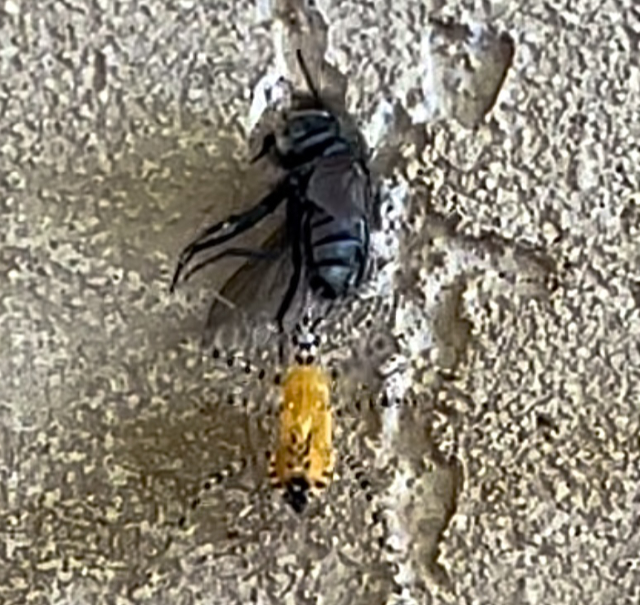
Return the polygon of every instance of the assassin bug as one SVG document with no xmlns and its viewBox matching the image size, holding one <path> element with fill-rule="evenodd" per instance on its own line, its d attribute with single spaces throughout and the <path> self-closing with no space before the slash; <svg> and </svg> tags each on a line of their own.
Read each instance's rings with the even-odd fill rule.
<svg viewBox="0 0 640 605">
<path fill-rule="evenodd" d="M 285 363 L 284 372 L 274 374 L 273 382 L 278 391 L 277 411 L 271 450 L 267 455 L 270 486 L 282 492 L 284 501 L 298 514 L 304 512 L 312 498 L 320 496 L 332 483 L 337 459 L 334 440 L 335 416 L 336 411 L 332 401 L 338 394 L 342 395 L 346 383 L 335 368 L 327 367 L 319 361 L 318 351 L 320 339 L 313 331 L 317 322 L 311 329 L 303 328 L 298 324 L 291 340 L 293 347 L 292 364 Z M 214 348 L 213 357 L 224 365 L 229 372 L 234 367 L 247 377 L 256 376 L 260 381 L 268 378 L 265 370 L 243 361 L 239 356 L 225 358 L 220 350 Z M 204 483 L 204 488 L 209 489 L 225 480 L 233 471 L 224 471 L 217 473 Z M 364 491 L 369 490 L 370 484 L 359 472 L 356 477 Z M 237 403 L 238 399 L 230 396 L 226 399 L 229 404 Z M 360 401 L 354 401 L 354 409 L 361 411 Z M 240 469 L 244 468 L 243 464 L 233 463 Z M 200 504 L 197 498 L 194 507 Z M 243 396 L 243 404 L 248 402 Z"/>
<path fill-rule="evenodd" d="M 309 493 L 316 494 L 326 488 L 332 480 L 335 463 L 335 453 L 333 447 L 333 414 L 331 406 L 331 379 L 324 369 L 315 364 L 314 343 L 295 339 L 294 343 L 301 347 L 294 366 L 289 369 L 282 385 L 282 398 L 280 404 L 277 441 L 275 451 L 271 456 L 269 474 L 273 487 L 284 489 L 286 502 L 300 514 L 307 506 Z"/>
<path fill-rule="evenodd" d="M 313 83 L 302 54 L 298 49 L 297 58 L 310 92 L 309 107 L 294 109 L 284 116 L 283 124 L 264 138 L 261 150 L 250 162 L 269 156 L 286 173 L 273 190 L 251 209 L 208 227 L 182 251 L 169 289 L 173 291 L 183 272 L 193 259 L 249 230 L 273 212 L 286 200 L 286 222 L 266 243 L 265 249 L 259 251 L 236 247 L 209 256 L 191 268 L 185 275 L 186 279 L 206 266 L 226 257 L 243 257 L 250 260 L 231 279 L 230 290 L 242 290 L 255 300 L 259 281 L 265 278 L 264 263 L 271 259 L 279 268 L 266 272 L 276 282 L 289 272 L 290 277 L 275 317 L 281 332 L 287 314 L 302 282 L 322 300 L 333 301 L 344 297 L 358 287 L 362 280 L 368 263 L 370 242 L 369 227 L 372 214 L 373 196 L 372 181 L 369 170 L 369 150 L 360 131 L 329 109 Z M 216 320 L 214 301 L 208 323 Z"/>
</svg>

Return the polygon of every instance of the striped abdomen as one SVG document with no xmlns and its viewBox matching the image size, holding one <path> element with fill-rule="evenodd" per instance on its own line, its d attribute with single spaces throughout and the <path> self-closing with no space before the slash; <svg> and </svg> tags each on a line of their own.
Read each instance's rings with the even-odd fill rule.
<svg viewBox="0 0 640 605">
<path fill-rule="evenodd" d="M 305 239 L 310 287 L 323 298 L 333 299 L 344 296 L 361 281 L 368 257 L 369 235 L 368 226 L 365 218 L 356 215 L 338 220 L 319 208 L 314 208 L 308 219 L 308 227 Z"/>
</svg>

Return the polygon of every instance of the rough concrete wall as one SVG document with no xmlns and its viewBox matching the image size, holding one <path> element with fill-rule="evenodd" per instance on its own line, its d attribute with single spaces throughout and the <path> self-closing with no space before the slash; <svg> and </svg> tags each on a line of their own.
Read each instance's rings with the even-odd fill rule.
<svg viewBox="0 0 640 605">
<path fill-rule="evenodd" d="M 492 603 L 637 603 L 640 599 L 638 558 L 640 303 L 639 255 L 640 15 L 634 1 L 494 3 L 323 2 L 317 12 L 244 2 L 6 2 L 0 8 L 0 301 L 0 461 L 0 603 Z M 265 486 L 263 452 L 269 440 L 274 390 L 221 370 L 202 357 L 196 343 L 212 290 L 223 283 L 230 266 L 215 270 L 169 297 L 166 290 L 176 254 L 200 225 L 256 198 L 265 185 L 245 174 L 251 90 L 270 65 L 285 69 L 292 45 L 298 44 L 329 59 L 348 81 L 347 104 L 370 133 L 383 98 L 404 116 L 385 133 L 391 152 L 384 167 L 390 223 L 375 243 L 383 267 L 362 307 L 380 326 L 381 349 L 395 350 L 398 369 L 386 385 L 407 403 L 398 409 L 359 415 L 350 407 L 339 422 L 338 451 L 343 461 L 330 492 L 307 517 L 295 518 Z M 482 117 L 491 91 L 500 85 L 478 40 L 468 57 L 440 52 L 433 15 L 463 24 L 488 24 L 514 41 L 513 61 L 493 109 Z M 337 327 L 333 344 L 343 357 L 371 352 Z M 225 406 L 227 394 L 238 389 L 251 394 L 251 408 Z M 204 478 L 225 468 L 233 472 L 220 486 L 201 494 Z M 359 487 L 357 463 L 372 480 L 373 503 Z M 400 291 L 393 315 L 386 305 Z"/>
</svg>

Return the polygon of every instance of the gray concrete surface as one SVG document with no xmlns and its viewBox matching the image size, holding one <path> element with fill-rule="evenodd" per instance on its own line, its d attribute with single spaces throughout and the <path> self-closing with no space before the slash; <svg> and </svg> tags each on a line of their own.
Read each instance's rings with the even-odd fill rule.
<svg viewBox="0 0 640 605">
<path fill-rule="evenodd" d="M 5 0 L 0 9 L 0 604 L 167 603 L 307 603 L 346 604 L 402 603 L 555 604 L 640 602 L 639 531 L 640 197 L 637 166 L 640 162 L 640 11 L 634 0 L 495 2 L 319 2 L 316 10 L 263 2 L 78 2 Z M 317 61 L 323 54 L 348 81 L 346 102 L 368 133 L 373 131 L 382 99 L 399 106 L 381 144 L 391 150 L 383 163 L 389 220 L 375 241 L 380 270 L 349 317 L 326 327 L 332 337 L 329 355 L 355 367 L 375 354 L 398 366 L 383 388 L 404 398 L 401 409 L 358 412 L 338 385 L 338 476 L 326 496 L 301 519 L 286 509 L 267 487 L 263 452 L 269 445 L 277 389 L 202 358 L 197 342 L 213 288 L 221 286 L 232 267 L 213 269 L 170 297 L 166 289 L 177 253 L 202 224 L 256 199 L 265 184 L 246 170 L 250 93 L 267 69 L 291 67 L 291 49 L 300 43 Z M 430 26 L 432 16 L 489 27 L 483 34 Z M 202 491 L 205 478 L 224 469 L 230 476 L 212 490 Z M 510 57 L 503 33 L 513 41 L 513 62 L 503 83 L 500 62 Z M 247 394 L 248 407 L 225 405 L 229 392 Z M 358 485 L 358 468 L 371 480 L 372 503 Z M 277 370 L 271 358 L 253 361 Z"/>
</svg>

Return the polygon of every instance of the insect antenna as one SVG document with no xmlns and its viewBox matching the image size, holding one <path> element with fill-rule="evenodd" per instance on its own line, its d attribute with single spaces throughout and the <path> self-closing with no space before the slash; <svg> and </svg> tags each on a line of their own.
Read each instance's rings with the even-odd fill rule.
<svg viewBox="0 0 640 605">
<path fill-rule="evenodd" d="M 300 49 L 296 49 L 296 56 L 304 77 L 307 86 L 310 90 L 314 99 L 319 103 L 317 104 L 322 104 L 322 100 L 310 74 L 308 67 Z"/>
</svg>

